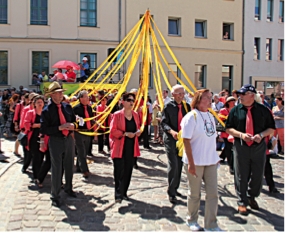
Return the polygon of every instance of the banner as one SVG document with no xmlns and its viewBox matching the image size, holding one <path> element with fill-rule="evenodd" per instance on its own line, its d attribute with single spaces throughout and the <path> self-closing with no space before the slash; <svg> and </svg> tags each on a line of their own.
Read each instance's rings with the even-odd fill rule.
<svg viewBox="0 0 285 242">
<path fill-rule="evenodd" d="M 63 89 L 67 89 L 64 93 L 64 94 L 69 95 L 71 94 L 84 84 L 84 83 L 62 83 L 62 87 Z M 118 89 L 120 89 L 122 85 L 120 84 L 103 84 L 102 88 L 99 89 L 106 91 L 104 92 L 109 92 L 111 89 L 113 93 L 114 93 L 118 91 Z M 43 93 L 43 94 L 47 91 L 48 87 L 51 83 L 52 82 L 45 82 L 40 84 L 40 89 Z M 85 84 L 84 89 L 91 90 L 97 89 L 95 88 L 99 85 L 98 84 L 88 83 L 86 84 Z M 112 90 L 116 85 L 117 87 L 117 88 L 113 90 Z M 97 91 L 99 91 L 98 89 Z"/>
</svg>

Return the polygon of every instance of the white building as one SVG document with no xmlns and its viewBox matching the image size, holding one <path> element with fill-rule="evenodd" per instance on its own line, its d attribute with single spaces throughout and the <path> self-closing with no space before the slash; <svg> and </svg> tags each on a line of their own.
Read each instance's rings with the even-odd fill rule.
<svg viewBox="0 0 285 242">
<path fill-rule="evenodd" d="M 279 92 L 284 89 L 284 0 L 244 0 L 244 7 L 245 11 L 244 16 L 244 33 L 243 42 L 244 46 L 243 69 L 243 83 L 245 84 L 250 83 L 256 86 L 259 90 L 263 90 L 268 96 L 273 92 Z"/>
</svg>

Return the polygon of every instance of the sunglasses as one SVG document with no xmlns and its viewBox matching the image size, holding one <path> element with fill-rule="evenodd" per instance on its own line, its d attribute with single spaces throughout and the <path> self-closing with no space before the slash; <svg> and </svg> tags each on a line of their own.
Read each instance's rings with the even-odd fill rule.
<svg viewBox="0 0 285 242">
<path fill-rule="evenodd" d="M 129 98 L 125 100 L 128 102 L 134 102 L 136 100 Z"/>
</svg>

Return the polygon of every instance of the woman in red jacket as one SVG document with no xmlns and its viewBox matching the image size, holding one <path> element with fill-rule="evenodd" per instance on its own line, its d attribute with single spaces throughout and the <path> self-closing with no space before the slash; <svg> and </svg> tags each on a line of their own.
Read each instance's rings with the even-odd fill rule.
<svg viewBox="0 0 285 242">
<path fill-rule="evenodd" d="M 28 145 L 27 143 L 26 149 L 30 151 L 31 153 L 31 157 L 33 160 L 33 176 L 35 181 L 35 183 L 38 178 L 38 174 L 40 170 L 43 161 L 44 153 L 40 151 L 40 125 L 41 127 L 40 121 L 42 110 L 44 106 L 44 97 L 42 96 L 38 96 L 33 99 L 34 106 L 35 108 L 27 112 L 27 113 L 24 120 L 25 132 L 27 136 L 28 140 Z"/>
<path fill-rule="evenodd" d="M 234 169 L 232 151 L 233 143 L 229 142 L 228 140 L 229 134 L 228 134 L 225 132 L 221 132 L 221 133 L 220 137 L 224 139 L 225 145 L 225 146 L 221 154 L 220 153 L 220 157 L 223 161 L 226 157 L 227 159 L 227 161 L 230 168 L 230 173 L 233 174 L 234 174 Z M 234 97 L 231 96 L 227 98 L 223 108 L 219 111 L 219 114 L 218 114 L 222 121 L 225 122 L 229 114 L 231 109 L 235 106 L 235 103 L 236 101 Z"/>
<path fill-rule="evenodd" d="M 135 160 L 140 154 L 138 138 L 141 134 L 140 129 L 140 121 L 138 114 L 132 110 L 134 103 L 135 99 L 135 95 L 132 93 L 127 93 L 123 95 L 123 102 L 122 100 L 123 109 L 114 113 L 112 119 L 110 126 L 110 138 L 111 158 L 113 159 L 114 169 L 115 191 L 115 200 L 117 203 L 121 203 L 122 199 L 129 200 L 127 193 L 131 178 L 133 166 Z"/>
</svg>

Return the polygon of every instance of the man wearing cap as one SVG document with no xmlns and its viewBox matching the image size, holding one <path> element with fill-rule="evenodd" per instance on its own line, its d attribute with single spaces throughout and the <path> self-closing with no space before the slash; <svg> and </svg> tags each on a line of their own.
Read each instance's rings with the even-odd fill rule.
<svg viewBox="0 0 285 242">
<path fill-rule="evenodd" d="M 247 207 L 248 205 L 253 209 L 259 210 L 259 207 L 255 199 L 255 198 L 259 196 L 262 186 L 262 182 L 264 173 L 264 168 L 266 160 L 266 145 L 264 137 L 268 136 L 274 132 L 275 124 L 271 113 L 265 106 L 255 102 L 256 89 L 252 85 L 247 84 L 237 91 L 240 98 L 240 104 L 232 108 L 226 122 L 226 132 L 235 138 L 233 147 L 234 157 L 234 165 L 235 175 L 234 173 L 235 186 L 238 198 L 238 212 L 243 215 L 248 215 Z"/>
<path fill-rule="evenodd" d="M 72 107 L 68 104 L 62 102 L 63 98 L 63 92 L 66 89 L 61 89 L 59 82 L 54 82 L 49 85 L 46 95 L 51 95 L 51 102 L 43 109 L 41 117 L 41 127 L 40 132 L 42 134 L 50 136 L 48 145 L 50 153 L 51 161 L 51 195 L 52 205 L 54 206 L 61 207 L 60 200 L 59 201 L 62 181 L 62 170 L 64 167 L 65 177 L 65 185 L 64 189 L 67 194 L 72 197 L 76 197 L 76 193 L 72 189 L 73 170 L 74 160 L 74 146 L 75 148 L 73 133 L 74 128 L 77 127 L 75 114 L 73 112 Z"/>
<path fill-rule="evenodd" d="M 83 82 L 89 77 L 86 74 L 86 73 L 89 69 L 88 59 L 87 57 L 83 57 L 83 60 L 82 58 L 83 63 L 81 64 L 80 65 L 80 75 L 81 73 L 80 81 Z"/>
</svg>

